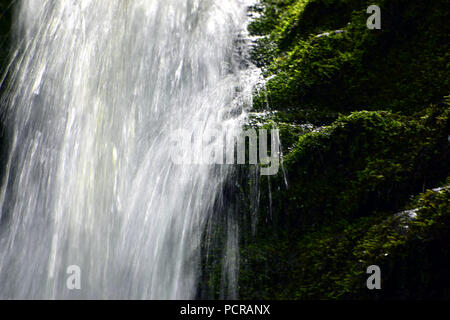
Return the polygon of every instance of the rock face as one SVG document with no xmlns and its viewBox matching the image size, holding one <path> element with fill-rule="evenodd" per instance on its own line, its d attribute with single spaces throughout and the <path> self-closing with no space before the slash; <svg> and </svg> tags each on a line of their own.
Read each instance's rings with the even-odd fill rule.
<svg viewBox="0 0 450 320">
<path fill-rule="evenodd" d="M 381 30 L 369 30 L 366 25 L 368 1 L 263 1 L 264 6 L 254 8 L 260 15 L 249 28 L 258 38 L 252 57 L 263 69 L 267 79 L 266 88 L 256 95 L 255 110 L 270 112 L 265 124 L 280 127 L 284 160 L 283 171 L 277 177 L 258 181 L 260 199 L 256 231 L 247 223 L 242 224 L 240 248 L 240 298 L 327 299 L 361 298 L 365 299 L 450 298 L 450 280 L 445 270 L 449 270 L 449 189 L 431 189 L 448 184 L 450 115 L 448 92 L 450 75 L 446 63 L 449 51 L 448 26 L 442 27 L 449 18 L 444 1 L 415 1 L 411 3 L 389 0 L 379 1 L 383 19 Z M 369 291 L 366 286 L 366 270 L 369 265 L 380 265 L 383 275 L 383 290 Z M 295 129 L 306 123 L 321 128 L 308 133 Z M 396 214 L 401 211 L 414 213 L 414 220 Z"/>
</svg>

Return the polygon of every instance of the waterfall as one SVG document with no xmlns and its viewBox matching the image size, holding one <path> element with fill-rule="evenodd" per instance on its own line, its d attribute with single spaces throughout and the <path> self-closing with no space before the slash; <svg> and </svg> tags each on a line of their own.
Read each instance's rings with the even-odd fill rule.
<svg viewBox="0 0 450 320">
<path fill-rule="evenodd" d="M 195 299 L 200 267 L 199 248 L 205 224 L 214 208 L 215 198 L 232 170 L 231 166 L 175 164 L 171 160 L 171 133 L 178 128 L 188 129 L 193 137 L 211 128 L 224 134 L 239 131 L 245 119 L 254 81 L 251 68 L 243 62 L 245 47 L 239 40 L 246 28 L 248 3 L 242 0 L 22 0 L 17 3 L 14 32 L 16 44 L 8 74 L 8 87 L 2 103 L 8 107 L 3 113 L 8 145 L 0 197 L 0 299 Z M 67 282 L 73 265 L 80 268 L 81 289 L 69 290 Z M 192 145 L 192 153 L 196 155 L 197 146 Z M 236 238 L 226 242 L 236 245 Z M 220 137 L 210 143 L 219 143 Z M 229 260 L 225 269 L 231 269 Z"/>
</svg>

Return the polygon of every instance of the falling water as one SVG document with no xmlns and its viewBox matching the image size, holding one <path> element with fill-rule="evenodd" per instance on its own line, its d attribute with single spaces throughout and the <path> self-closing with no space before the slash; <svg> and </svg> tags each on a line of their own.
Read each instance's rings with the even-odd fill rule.
<svg viewBox="0 0 450 320">
<path fill-rule="evenodd" d="M 194 299 L 198 280 L 200 239 L 205 223 L 213 208 L 214 200 L 231 168 L 193 165 L 176 165 L 170 160 L 171 132 L 177 128 L 188 128 L 193 137 L 210 127 L 224 133 L 238 130 L 244 120 L 253 82 L 242 56 L 237 39 L 247 24 L 245 0 L 22 0 L 17 3 L 15 34 L 17 43 L 9 72 L 8 90 L 3 103 L 8 105 L 5 118 L 9 147 L 0 198 L 0 298 L 67 299 L 75 298 L 126 299 Z M 79 266 L 81 271 L 81 290 L 70 290 L 66 287 L 68 266 Z"/>
</svg>

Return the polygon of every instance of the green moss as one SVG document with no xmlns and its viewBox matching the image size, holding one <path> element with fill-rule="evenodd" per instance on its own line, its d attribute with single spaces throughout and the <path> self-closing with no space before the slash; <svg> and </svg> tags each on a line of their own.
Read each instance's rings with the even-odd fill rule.
<svg viewBox="0 0 450 320">
<path fill-rule="evenodd" d="M 423 191 L 442 184 L 448 185 L 449 167 L 450 104 L 449 99 L 449 17 L 446 1 L 364 0 L 265 0 L 254 9 L 263 15 L 251 24 L 250 32 L 259 36 L 252 57 L 268 79 L 265 90 L 256 94 L 254 108 L 259 111 L 273 110 L 265 125 L 280 127 L 284 155 L 283 170 L 277 177 L 263 177 L 257 184 L 260 194 L 259 218 L 255 236 L 248 230 L 241 233 L 240 297 L 246 299 L 360 299 L 449 298 L 449 191 Z M 383 280 L 383 291 L 369 291 L 366 287 L 366 268 L 372 264 L 381 265 Z M 380 5 L 382 14 L 382 30 L 368 30 L 366 8 L 373 4 Z M 417 218 L 412 219 L 405 213 L 397 214 L 406 209 L 416 209 Z M 297 130 L 305 124 L 313 124 L 309 131 Z M 419 197 L 411 202 L 412 194 Z"/>
<path fill-rule="evenodd" d="M 288 190 L 282 190 L 273 195 L 271 203 L 295 224 L 305 226 L 325 223 L 339 217 L 351 217 L 368 215 L 371 211 L 398 208 L 407 200 L 409 195 L 419 192 L 425 187 L 431 187 L 441 182 L 448 174 L 448 152 L 449 112 L 447 108 L 434 107 L 419 120 L 385 112 L 373 112 L 363 111 L 339 118 L 336 122 L 322 130 L 301 136 L 295 147 L 284 159 L 284 165 L 288 180 L 291 186 Z M 281 181 L 273 179 L 273 190 Z"/>
<path fill-rule="evenodd" d="M 309 133 L 298 133 L 298 140 L 284 159 L 284 167 L 289 187 L 284 186 L 284 173 L 260 181 L 261 196 L 260 221 L 256 237 L 243 237 L 241 257 L 240 296 L 247 299 L 268 298 L 293 299 L 344 298 L 411 297 L 416 293 L 402 291 L 406 281 L 395 268 L 399 265 L 406 269 L 405 262 L 418 257 L 422 253 L 413 251 L 405 256 L 401 251 L 405 243 L 413 244 L 412 239 L 405 237 L 402 217 L 392 217 L 407 205 L 411 195 L 444 182 L 449 173 L 448 135 L 450 131 L 449 112 L 448 104 L 428 108 L 411 117 L 389 112 L 360 111 L 341 117 L 331 125 Z M 379 296 L 375 293 L 368 293 L 364 281 L 366 267 L 376 263 L 383 264 L 383 270 L 389 270 L 390 289 Z M 289 144 L 296 132 L 292 132 L 283 139 Z M 417 281 L 410 285 L 425 290 Z M 271 185 L 272 193 L 267 192 L 267 184 Z"/>
<path fill-rule="evenodd" d="M 370 31 L 365 25 L 368 17 L 365 11 L 372 1 L 301 0 L 297 1 L 265 1 L 267 15 L 254 23 L 250 29 L 256 34 L 266 34 L 264 38 L 260 39 L 254 57 L 258 64 L 266 67 L 266 75 L 271 77 L 267 84 L 267 91 L 256 98 L 256 108 L 264 108 L 268 99 L 270 107 L 276 110 L 294 110 L 318 107 L 325 111 L 330 110 L 344 113 L 360 109 L 373 110 L 394 110 L 410 114 L 431 103 L 439 103 L 449 90 L 449 62 L 448 17 L 445 1 L 426 1 L 378 0 L 382 10 L 382 30 Z M 317 33 L 329 32 L 328 36 L 317 37 Z M 335 29 L 340 29 L 344 33 L 335 33 Z"/>
<path fill-rule="evenodd" d="M 332 226 L 323 226 L 320 230 L 304 234 L 297 239 L 286 234 L 281 237 L 260 237 L 242 248 L 246 258 L 241 266 L 241 296 L 250 299 L 262 298 L 281 299 L 362 299 L 437 298 L 446 299 L 450 297 L 448 270 L 450 266 L 449 252 L 450 210 L 450 192 L 448 188 L 441 191 L 428 191 L 420 196 L 413 204 L 418 206 L 414 213 L 418 215 L 412 219 L 408 212 L 379 214 L 375 216 L 360 218 L 352 222 L 345 220 L 337 220 Z M 380 265 L 382 272 L 382 291 L 371 291 L 366 288 L 367 267 L 371 265 Z"/>
</svg>

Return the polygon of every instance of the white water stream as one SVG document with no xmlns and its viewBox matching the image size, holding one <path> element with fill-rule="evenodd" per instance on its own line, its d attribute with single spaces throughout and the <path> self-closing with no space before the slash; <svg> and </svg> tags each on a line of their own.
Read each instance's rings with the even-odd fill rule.
<svg viewBox="0 0 450 320">
<path fill-rule="evenodd" d="M 244 33 L 247 23 L 246 2 L 235 0 L 23 0 L 18 2 L 15 31 L 17 42 L 10 70 L 11 79 L 5 100 L 9 106 L 5 120 L 11 145 L 1 191 L 0 242 L 0 298 L 49 299 L 191 299 L 195 297 L 198 279 L 200 241 L 205 222 L 212 209 L 215 197 L 227 177 L 229 167 L 174 165 L 170 160 L 170 133 L 178 127 L 189 128 L 193 136 L 209 128 L 227 133 L 239 130 L 245 117 L 245 105 L 249 103 L 254 80 L 242 65 L 238 37 Z M 81 290 L 68 290 L 68 266 L 79 266 L 81 273 Z"/>
</svg>

